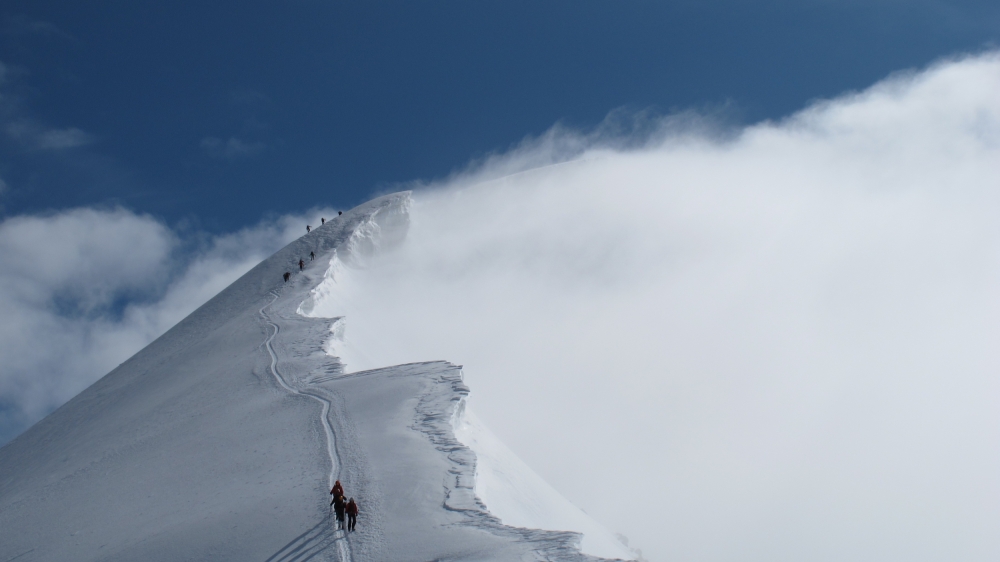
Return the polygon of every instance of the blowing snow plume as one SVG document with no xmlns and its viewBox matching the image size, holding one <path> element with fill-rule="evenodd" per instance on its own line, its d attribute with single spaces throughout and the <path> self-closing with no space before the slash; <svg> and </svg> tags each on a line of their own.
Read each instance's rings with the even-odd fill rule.
<svg viewBox="0 0 1000 562">
<path fill-rule="evenodd" d="M 1000 408 L 999 353 L 1000 241 L 1000 55 L 988 53 L 893 77 L 863 92 L 816 104 L 782 122 L 757 124 L 724 139 L 668 129 L 647 147 L 624 150 L 604 141 L 560 133 L 414 194 L 406 243 L 331 276 L 313 314 L 344 318 L 330 344 L 349 372 L 412 361 L 444 359 L 465 365 L 473 409 L 531 466 L 595 518 L 629 536 L 653 560 L 985 560 L 1000 557 Z M 561 157 L 551 146 L 579 148 L 572 161 L 501 177 L 501 173 Z"/>
</svg>

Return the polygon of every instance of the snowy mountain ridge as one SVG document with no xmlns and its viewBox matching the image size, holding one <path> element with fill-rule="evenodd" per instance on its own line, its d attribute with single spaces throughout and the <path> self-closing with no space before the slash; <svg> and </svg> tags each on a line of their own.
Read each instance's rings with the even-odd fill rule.
<svg viewBox="0 0 1000 562">
<path fill-rule="evenodd" d="M 0 560 L 165 560 L 188 559 L 289 561 L 294 560 L 426 560 L 431 559 L 592 560 L 580 551 L 581 533 L 518 526 L 516 509 L 489 510 L 479 494 L 501 506 L 504 473 L 530 482 L 530 469 L 511 463 L 495 444 L 492 469 L 476 461 L 481 452 L 460 442 L 490 443 L 488 433 L 466 413 L 461 368 L 439 360 L 349 373 L 337 353 L 337 342 L 343 342 L 345 319 L 320 315 L 335 302 L 337 278 L 374 253 L 401 243 L 408 227 L 409 192 L 377 198 L 326 223 L 277 252 L 123 364 L 0 450 Z M 347 494 L 358 499 L 362 509 L 356 533 L 337 530 L 330 514 L 327 492 L 336 479 L 343 483 Z M 604 540 L 609 532 L 576 528 L 601 539 L 585 551 L 629 552 Z M 531 513 L 575 514 L 570 503 L 553 499 Z M 491 475 L 493 486 L 488 492 L 476 483 L 478 475 Z M 538 496 L 548 498 L 542 484 L 535 483 Z M 294 273 L 286 284 L 280 279 L 285 271 Z"/>
</svg>

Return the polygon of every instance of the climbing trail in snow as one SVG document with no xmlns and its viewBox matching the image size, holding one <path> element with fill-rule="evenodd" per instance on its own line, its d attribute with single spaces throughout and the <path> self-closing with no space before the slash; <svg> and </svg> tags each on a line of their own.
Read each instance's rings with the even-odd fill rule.
<svg viewBox="0 0 1000 562">
<path fill-rule="evenodd" d="M 270 355 L 270 371 L 280 386 L 291 393 L 312 398 L 320 402 L 322 406 L 321 418 L 326 437 L 327 450 L 331 465 L 327 488 L 332 488 L 334 483 L 337 479 L 341 464 L 336 449 L 336 436 L 330 423 L 329 416 L 331 405 L 330 401 L 324 397 L 308 391 L 296 388 L 289 384 L 278 368 L 278 356 L 271 344 L 280 331 L 280 326 L 270 318 L 266 311 L 279 297 L 278 291 L 272 291 L 273 299 L 258 311 L 266 324 L 273 328 L 273 332 L 266 338 L 264 345 Z M 351 562 L 352 558 L 350 547 L 345 530 L 335 530 L 334 535 L 338 558 L 342 562 Z"/>
</svg>

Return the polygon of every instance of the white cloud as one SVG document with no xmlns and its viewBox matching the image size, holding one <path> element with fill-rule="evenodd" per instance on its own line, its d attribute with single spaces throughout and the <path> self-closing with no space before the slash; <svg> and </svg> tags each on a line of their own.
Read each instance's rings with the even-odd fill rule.
<svg viewBox="0 0 1000 562">
<path fill-rule="evenodd" d="M 3 31 L 4 34 L 17 36 L 30 35 L 35 35 L 48 38 L 55 37 L 66 39 L 71 39 L 70 35 L 64 32 L 52 23 L 47 21 L 33 19 L 23 15 L 15 15 L 17 16 L 7 17 Z"/>
<path fill-rule="evenodd" d="M 28 150 L 59 151 L 84 146 L 95 142 L 96 137 L 76 127 L 67 127 L 61 128 L 48 126 L 31 117 L 23 107 L 23 101 L 17 96 L 6 93 L 9 88 L 0 89 L 0 126 L 10 140 Z M 12 75 L 16 74 L 15 69 L 0 62 L 0 86 L 9 86 Z M 46 22 L 33 22 L 41 26 Z M 36 31 L 44 30 L 44 27 L 37 27 Z"/>
<path fill-rule="evenodd" d="M 37 147 L 43 149 L 61 149 L 82 146 L 91 143 L 93 140 L 92 136 L 77 128 L 71 128 L 62 129 L 53 129 L 42 131 L 37 136 L 36 143 Z"/>
<path fill-rule="evenodd" d="M 1000 54 L 990 53 L 891 78 L 869 90 L 816 105 L 780 123 L 760 123 L 725 139 L 668 125 L 651 145 L 626 151 L 627 143 L 561 131 L 415 194 L 411 231 L 404 247 L 340 278 L 339 314 L 346 314 L 349 369 L 442 358 L 465 365 L 475 410 L 529 464 L 590 514 L 626 535 L 653 560 L 986 560 L 1000 557 L 1000 432 L 1000 190 Z M 572 162 L 499 177 L 576 154 Z"/>
<path fill-rule="evenodd" d="M 274 251 L 301 234 L 307 217 L 286 216 L 235 233 L 212 237 L 194 253 L 183 251 L 180 238 L 158 220 L 121 209 L 106 210 L 82 208 L 45 216 L 16 216 L 0 223 L 0 318 L 0 365 L 0 444 L 85 388 L 154 339 Z M 322 213 L 315 210 L 307 218 L 314 219 Z M 323 214 L 334 215 L 328 208 Z"/>
<path fill-rule="evenodd" d="M 39 150 L 60 150 L 87 145 L 94 141 L 94 137 L 78 128 L 73 127 L 60 129 L 56 128 L 47 128 L 31 120 L 21 119 L 7 124 L 6 131 L 9 137 L 26 147 Z"/>
<path fill-rule="evenodd" d="M 216 137 L 205 137 L 200 143 L 201 148 L 211 157 L 232 160 L 253 155 L 263 150 L 265 146 L 263 142 L 248 142 L 235 137 L 231 137 L 225 141 Z"/>
</svg>

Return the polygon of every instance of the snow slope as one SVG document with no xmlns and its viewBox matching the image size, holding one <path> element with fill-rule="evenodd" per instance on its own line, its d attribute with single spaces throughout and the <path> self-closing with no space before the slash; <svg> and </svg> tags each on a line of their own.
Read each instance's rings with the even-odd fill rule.
<svg viewBox="0 0 1000 562">
<path fill-rule="evenodd" d="M 404 365 L 348 374 L 339 359 L 330 355 L 331 320 L 299 314 L 310 307 L 329 273 L 401 241 L 406 231 L 409 193 L 378 198 L 330 221 L 276 253 L 81 394 L 0 449 L 0 560 L 173 560 L 184 559 L 292 561 L 313 560 L 590 560 L 578 550 L 582 535 L 571 531 L 530 529 L 520 520 L 503 521 L 485 509 L 475 490 L 503 497 L 503 485 L 477 486 L 475 453 L 456 439 L 454 428 L 467 394 L 459 367 L 443 362 Z M 328 489 L 337 478 L 362 507 L 357 532 L 336 531 L 330 518 Z M 548 511 L 566 511 L 557 500 L 540 495 L 555 504 Z M 526 513 L 546 512 L 546 507 L 524 508 Z M 301 274 L 296 266 L 300 257 L 308 261 Z M 294 273 L 287 284 L 280 279 L 285 270 Z M 308 262 L 309 251 L 317 253 L 316 262 Z"/>
<path fill-rule="evenodd" d="M 476 456 L 475 493 L 490 512 L 498 517 L 504 524 L 519 527 L 556 530 L 561 529 L 582 533 L 581 551 L 587 554 L 608 558 L 632 559 L 634 555 L 620 540 L 598 522 L 567 500 L 512 452 L 467 408 L 459 408 L 454 424 L 456 438 L 470 448 Z"/>
</svg>

